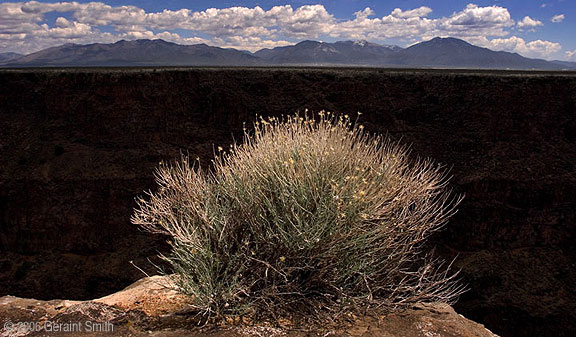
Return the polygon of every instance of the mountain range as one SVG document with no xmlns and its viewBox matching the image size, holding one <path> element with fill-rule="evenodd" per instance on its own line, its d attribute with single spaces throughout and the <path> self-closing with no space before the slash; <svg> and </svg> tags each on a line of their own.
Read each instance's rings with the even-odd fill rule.
<svg viewBox="0 0 576 337">
<path fill-rule="evenodd" d="M 0 53 L 0 63 L 3 62 L 7 62 L 18 58 L 24 56 L 24 55 L 16 53 L 11 52 L 8 52 L 4 53 Z"/>
<path fill-rule="evenodd" d="M 85 45 L 69 44 L 46 49 L 6 62 L 4 65 L 30 67 L 39 66 L 43 67 L 50 66 L 151 66 L 196 65 L 200 66 L 217 65 L 229 66 L 240 65 L 255 65 L 259 63 L 259 59 L 250 53 L 232 49 L 226 49 L 209 46 L 205 44 L 187 45 L 181 45 L 159 39 L 155 40 L 140 39 L 142 40 L 127 41 L 123 40 L 110 44 L 104 44 L 98 43 Z"/>
<path fill-rule="evenodd" d="M 26 55 L 11 53 L 0 53 L 0 67 L 73 67 L 96 66 L 286 66 L 304 66 L 308 65 L 323 66 L 335 65 L 416 68 L 460 68 L 511 69 L 576 70 L 576 62 L 552 61 L 527 58 L 515 53 L 496 51 L 476 46 L 456 38 L 437 38 L 419 43 L 406 48 L 390 45 L 383 45 L 362 41 L 341 41 L 332 43 L 313 41 L 303 41 L 294 45 L 260 50 L 254 53 L 237 49 L 215 47 L 204 44 L 182 45 L 162 40 L 143 40 L 127 41 L 123 40 L 110 44 L 95 43 L 86 45 L 70 44 L 50 48 Z"/>
</svg>

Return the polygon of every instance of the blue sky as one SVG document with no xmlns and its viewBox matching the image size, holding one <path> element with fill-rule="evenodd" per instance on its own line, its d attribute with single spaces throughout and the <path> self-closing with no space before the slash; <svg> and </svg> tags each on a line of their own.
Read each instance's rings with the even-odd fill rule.
<svg viewBox="0 0 576 337">
<path fill-rule="evenodd" d="M 110 43 L 121 39 L 158 38 L 183 44 L 206 43 L 210 45 L 250 50 L 293 44 L 306 39 L 323 41 L 362 40 L 385 44 L 395 44 L 403 47 L 438 36 L 460 38 L 479 46 L 514 52 L 530 57 L 576 61 L 576 0 L 486 0 L 482 1 L 440 0 L 359 0 L 293 1 L 268 0 L 262 1 L 207 1 L 203 0 L 187 1 L 116 0 L 92 1 L 41 1 L 9 2 L 0 0 L 0 52 L 14 52 L 27 53 L 66 43 Z"/>
</svg>

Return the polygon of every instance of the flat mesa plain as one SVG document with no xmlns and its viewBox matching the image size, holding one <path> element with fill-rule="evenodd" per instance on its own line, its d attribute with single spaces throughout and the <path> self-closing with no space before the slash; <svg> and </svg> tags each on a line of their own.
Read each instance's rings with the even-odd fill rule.
<svg viewBox="0 0 576 337">
<path fill-rule="evenodd" d="M 576 336 L 576 294 L 573 286 L 576 282 L 576 121 L 576 72 L 445 69 L 394 69 L 349 67 L 208 68 L 153 67 L 147 68 L 34 68 L 0 69 L 0 296 L 9 294 L 21 297 L 83 299 L 101 297 L 121 289 L 142 276 L 129 262 L 154 270 L 147 260 L 166 248 L 165 239 L 143 233 L 129 224 L 135 197 L 154 186 L 153 172 L 159 161 L 175 160 L 183 151 L 208 163 L 216 146 L 226 146 L 241 137 L 243 124 L 250 125 L 256 115 L 279 116 L 296 112 L 325 110 L 353 115 L 361 111 L 358 121 L 372 132 L 382 133 L 411 147 L 413 157 L 428 157 L 450 168 L 451 188 L 466 196 L 457 213 L 433 242 L 441 256 L 455 261 L 470 289 L 455 306 L 456 310 L 502 336 L 557 336 L 559 330 Z"/>
<path fill-rule="evenodd" d="M 41 72 L 64 72 L 68 73 L 81 72 L 101 72 L 105 73 L 112 72 L 137 72 L 180 71 L 184 72 L 197 70 L 210 71 L 289 71 L 304 72 L 309 71 L 332 72 L 336 71 L 357 72 L 395 73 L 406 74 L 416 73 L 425 74 L 465 74 L 511 76 L 527 75 L 558 76 L 576 76 L 576 70 L 524 70 L 482 69 L 452 68 L 389 68 L 366 66 L 319 66 L 308 65 L 304 66 L 278 66 L 274 67 L 268 66 L 238 67 L 197 66 L 193 67 L 174 66 L 114 67 L 101 67 L 97 66 L 89 67 L 30 67 L 16 68 L 0 66 L 0 73 L 7 72 L 25 73 L 30 72 L 34 73 Z"/>
</svg>

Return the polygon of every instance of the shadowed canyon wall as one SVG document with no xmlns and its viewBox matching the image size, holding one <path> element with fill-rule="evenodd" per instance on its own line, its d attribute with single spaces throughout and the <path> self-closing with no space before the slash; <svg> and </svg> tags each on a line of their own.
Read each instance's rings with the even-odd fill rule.
<svg viewBox="0 0 576 337">
<path fill-rule="evenodd" d="M 166 249 L 163 238 L 140 232 L 129 223 L 135 197 L 154 186 L 153 171 L 159 161 L 177 159 L 181 150 L 208 162 L 214 146 L 225 145 L 240 137 L 244 120 L 250 124 L 256 114 L 273 115 L 320 109 L 352 114 L 361 111 L 360 121 L 371 131 L 386 133 L 412 147 L 414 156 L 430 157 L 452 169 L 451 187 L 467 196 L 445 230 L 434 239 L 440 253 L 449 259 L 458 256 L 456 262 L 471 290 L 454 306 L 459 312 L 504 336 L 565 336 L 576 334 L 576 268 L 575 264 L 576 202 L 576 74 L 443 71 L 395 71 L 371 69 L 146 69 L 107 70 L 92 69 L 86 70 L 0 70 L 0 296 L 8 294 L 24 297 L 82 299 L 106 295 L 143 276 L 131 263 L 153 273 L 151 263 L 158 250 Z"/>
</svg>

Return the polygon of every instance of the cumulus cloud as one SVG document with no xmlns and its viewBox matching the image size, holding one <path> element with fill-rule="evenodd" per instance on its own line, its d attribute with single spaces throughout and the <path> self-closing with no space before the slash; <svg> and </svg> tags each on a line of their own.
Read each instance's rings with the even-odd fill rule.
<svg viewBox="0 0 576 337">
<path fill-rule="evenodd" d="M 539 26 L 543 26 L 543 23 L 540 21 L 532 18 L 528 16 L 525 16 L 522 20 L 517 23 L 517 26 L 520 28 L 533 28 Z"/>
<path fill-rule="evenodd" d="M 425 17 L 432 12 L 432 9 L 428 7 L 424 6 L 411 10 L 402 11 L 400 8 L 396 8 L 392 11 L 391 15 L 394 17 L 401 18 L 408 18 Z"/>
<path fill-rule="evenodd" d="M 572 51 L 566 51 L 565 53 L 566 57 L 570 60 L 576 60 L 576 49 Z"/>
<path fill-rule="evenodd" d="M 208 32 L 215 36 L 271 36 L 279 34 L 296 37 L 303 36 L 316 36 L 327 32 L 329 28 L 335 21 L 334 17 L 321 5 L 304 5 L 295 10 L 289 5 L 276 6 L 267 11 L 258 6 L 253 8 L 235 7 L 220 9 L 211 8 L 204 11 L 194 12 L 187 9 L 183 9 L 176 11 L 164 10 L 163 12 L 146 14 L 143 23 L 155 29 L 184 29 L 194 31 Z"/>
<path fill-rule="evenodd" d="M 455 12 L 450 16 L 434 19 L 425 17 L 431 13 L 431 9 L 427 7 L 422 7 L 411 10 L 394 9 L 390 14 L 379 18 L 370 18 L 363 12 L 357 12 L 355 19 L 339 23 L 330 29 L 330 36 L 337 38 L 343 38 L 377 40 L 383 40 L 391 38 L 396 38 L 410 40 L 423 40 L 432 38 L 436 36 L 471 37 L 476 36 L 505 36 L 510 33 L 505 29 L 515 25 L 507 9 L 498 6 L 480 7 L 473 5 L 468 5 L 463 11 Z"/>
<path fill-rule="evenodd" d="M 480 7 L 474 4 L 469 4 L 462 12 L 454 13 L 446 23 L 447 24 L 456 26 L 479 27 L 495 26 L 506 27 L 512 26 L 514 22 L 511 18 L 510 14 L 506 8 L 495 6 Z"/>
<path fill-rule="evenodd" d="M 355 12 L 354 14 L 357 19 L 364 19 L 370 16 L 376 15 L 375 14 L 375 12 L 370 8 L 368 7 L 363 10 Z"/>
<path fill-rule="evenodd" d="M 403 11 L 396 9 L 386 16 L 379 18 L 369 18 L 369 16 L 374 16 L 374 12 L 369 8 L 363 10 L 355 13 L 355 19 L 334 24 L 332 24 L 329 30 L 329 35 L 335 38 L 352 39 L 383 40 L 389 38 L 404 38 L 410 36 L 420 36 L 426 32 L 435 29 L 436 21 L 423 17 L 431 12 L 425 7 L 421 7 L 410 11 Z"/>
<path fill-rule="evenodd" d="M 322 5 L 305 5 L 295 8 L 290 5 L 280 5 L 265 9 L 258 6 L 251 8 L 246 7 L 210 8 L 200 11 L 185 9 L 148 12 L 138 6 L 112 6 L 102 2 L 67 2 L 47 3 L 31 1 L 27 2 L 0 3 L 0 49 L 27 52 L 68 42 L 76 43 L 111 42 L 120 39 L 160 38 L 182 44 L 205 43 L 218 46 L 254 50 L 291 44 L 303 39 L 364 39 L 381 43 L 392 38 L 412 42 L 429 39 L 436 36 L 452 36 L 483 43 L 488 46 L 493 46 L 489 41 L 496 41 L 493 45 L 502 46 L 518 52 L 545 53 L 558 48 L 553 42 L 541 41 L 524 42 L 517 41 L 512 47 L 509 30 L 516 25 L 507 8 L 499 6 L 481 6 L 470 4 L 446 17 L 429 18 L 432 9 L 425 6 L 414 8 L 397 8 L 383 16 L 377 16 L 374 10 L 368 7 L 355 13 L 353 19 L 337 19 Z M 533 28 L 543 23 L 528 16 L 516 24 L 520 28 Z M 61 14 L 51 25 L 47 24 L 45 17 L 47 13 Z"/>
<path fill-rule="evenodd" d="M 450 36 L 464 38 L 469 38 L 495 36 L 499 37 L 509 35 L 508 28 L 514 26 L 515 22 L 511 17 L 508 9 L 498 6 L 494 6 L 480 7 L 474 4 L 470 4 L 462 11 L 453 13 L 450 17 L 439 19 L 437 29 L 427 32 L 424 38 L 430 38 L 436 36 Z"/>
<path fill-rule="evenodd" d="M 537 40 L 527 42 L 522 38 L 516 36 L 512 36 L 508 38 L 498 38 L 490 40 L 482 38 L 475 42 L 478 44 L 491 49 L 501 51 L 515 52 L 523 55 L 523 56 L 539 58 L 547 58 L 551 55 L 560 51 L 562 48 L 561 44 L 549 41 Z"/>
<path fill-rule="evenodd" d="M 558 23 L 562 22 L 565 18 L 565 15 L 563 14 L 559 14 L 554 16 L 553 16 L 551 20 L 554 23 Z"/>
</svg>

